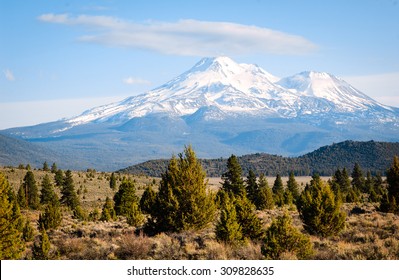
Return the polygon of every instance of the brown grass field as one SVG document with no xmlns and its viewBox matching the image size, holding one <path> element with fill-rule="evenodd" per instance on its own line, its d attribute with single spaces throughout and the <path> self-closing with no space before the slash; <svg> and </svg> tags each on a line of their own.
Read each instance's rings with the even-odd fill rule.
<svg viewBox="0 0 399 280">
<path fill-rule="evenodd" d="M 193 259 L 220 260 L 231 259 L 263 259 L 260 249 L 261 242 L 248 241 L 240 245 L 232 245 L 216 242 L 213 225 L 201 231 L 175 233 L 167 234 L 163 233 L 152 237 L 145 236 L 137 229 L 128 225 L 122 216 L 113 222 L 90 221 L 80 221 L 72 218 L 71 212 L 63 208 L 63 221 L 61 227 L 48 233 L 51 241 L 51 259 L 87 259 L 91 260 L 104 259 Z M 375 204 L 367 203 L 351 204 L 343 204 L 342 208 L 347 214 L 345 229 L 336 236 L 325 238 L 310 236 L 315 251 L 312 259 L 327 260 L 341 259 L 346 260 L 384 259 L 399 260 L 399 220 L 397 215 L 378 212 Z M 96 208 L 100 211 L 107 196 L 112 198 L 114 193 L 109 186 L 110 173 L 73 171 L 75 187 L 83 207 L 88 214 Z M 265 229 L 271 224 L 272 220 L 286 211 L 293 217 L 294 225 L 304 233 L 303 226 L 295 206 L 287 207 L 257 212 L 262 221 Z M 140 197 L 147 185 L 159 186 L 159 178 L 118 174 L 118 186 L 124 176 L 128 176 L 136 183 L 137 195 Z M 22 169 L 1 167 L 0 171 L 7 177 L 13 189 L 17 191 L 27 171 Z M 36 240 L 38 237 L 37 221 L 40 211 L 23 210 L 22 214 L 28 218 L 35 230 Z M 34 170 L 35 177 L 39 190 L 41 181 L 46 173 L 53 177 L 52 173 L 39 170 Z M 221 178 L 209 178 L 209 188 L 216 191 L 220 186 Z M 26 247 L 23 258 L 30 259 L 32 255 L 31 251 L 32 241 Z M 310 181 L 310 177 L 297 177 L 297 182 L 303 186 Z M 295 255 L 287 251 L 281 259 L 295 259 Z M 364 210 L 362 214 L 354 214 L 350 211 L 355 207 L 359 207 Z M 273 184 L 274 178 L 268 178 L 270 188 Z M 283 183 L 289 179 L 283 177 Z M 56 192 L 60 190 L 55 186 Z"/>
</svg>

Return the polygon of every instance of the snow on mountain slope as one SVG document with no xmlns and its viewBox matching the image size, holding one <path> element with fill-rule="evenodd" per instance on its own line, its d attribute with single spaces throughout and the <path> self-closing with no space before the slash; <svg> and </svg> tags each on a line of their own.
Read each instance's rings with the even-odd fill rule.
<svg viewBox="0 0 399 280">
<path fill-rule="evenodd" d="M 67 126 L 64 130 L 74 126 L 91 122 L 102 122 L 121 123 L 135 117 L 141 117 L 154 113 L 164 113 L 178 117 L 191 115 L 201 108 L 215 108 L 220 113 L 207 115 L 208 119 L 215 118 L 223 118 L 229 115 L 241 114 L 289 118 L 324 113 L 352 113 L 368 111 L 385 110 L 393 112 L 392 108 L 380 104 L 354 88 L 344 81 L 330 74 L 317 72 L 303 72 L 290 77 L 279 79 L 256 65 L 250 64 L 239 64 L 227 57 L 219 57 L 215 58 L 205 58 L 201 60 L 189 70 L 158 88 L 137 96 L 130 97 L 120 102 L 94 108 L 85 112 L 79 116 L 66 120 Z"/>
</svg>

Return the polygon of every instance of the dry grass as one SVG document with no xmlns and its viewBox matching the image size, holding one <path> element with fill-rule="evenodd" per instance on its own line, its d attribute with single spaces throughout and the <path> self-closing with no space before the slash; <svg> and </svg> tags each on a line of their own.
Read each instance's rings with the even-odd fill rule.
<svg viewBox="0 0 399 280">
<path fill-rule="evenodd" d="M 161 234 L 151 237 L 138 233 L 136 228 L 129 226 L 123 218 L 112 222 L 84 222 L 72 219 L 70 211 L 63 209 L 63 221 L 61 227 L 56 230 L 50 230 L 49 235 L 52 244 L 51 255 L 53 259 L 167 259 L 223 260 L 228 259 L 263 259 L 261 252 L 261 242 L 255 242 L 249 241 L 240 245 L 233 245 L 217 242 L 212 227 L 201 231 L 187 232 L 176 234 Z M 314 259 L 328 260 L 343 259 L 399 259 L 399 220 L 397 215 L 383 213 L 376 211 L 376 205 L 368 203 L 361 204 L 344 204 L 343 209 L 347 214 L 346 227 L 339 235 L 327 238 L 322 238 L 315 236 L 310 236 L 314 249 Z M 109 180 L 110 173 L 88 172 L 73 172 L 74 182 L 84 209 L 89 212 L 96 208 L 101 209 L 106 197 L 113 197 L 114 191 L 109 188 Z M 263 211 L 258 211 L 258 216 L 262 221 L 265 229 L 270 226 L 273 219 L 287 212 L 292 216 L 294 226 L 303 232 L 303 226 L 295 207 L 286 207 Z M 27 170 L 7 168 L 0 168 L 0 172 L 5 174 L 14 190 L 18 189 Z M 142 176 L 129 176 L 135 181 L 139 197 L 147 186 L 153 184 L 153 178 Z M 31 211 L 23 210 L 22 214 L 36 227 L 35 232 L 37 239 L 39 232 L 37 222 L 40 211 Z M 214 191 L 220 188 L 221 178 L 209 178 L 209 188 Z M 40 190 L 40 183 L 43 177 L 48 173 L 52 179 L 54 174 L 38 170 L 33 170 Z M 23 258 L 31 258 L 31 247 L 34 242 L 29 242 Z M 296 180 L 303 186 L 310 181 L 311 177 L 300 177 Z M 295 259 L 294 255 L 288 253 L 282 256 L 283 259 Z M 351 211 L 357 206 L 363 210 L 355 214 Z M 273 186 L 274 178 L 269 177 L 269 186 Z M 124 177 L 118 176 L 118 184 Z M 283 178 L 284 184 L 289 179 Z M 160 179 L 155 179 L 156 186 Z"/>
</svg>

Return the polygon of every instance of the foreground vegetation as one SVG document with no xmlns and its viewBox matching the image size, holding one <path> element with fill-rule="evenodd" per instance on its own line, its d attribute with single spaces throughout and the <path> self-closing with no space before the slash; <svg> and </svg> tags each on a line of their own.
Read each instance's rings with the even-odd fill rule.
<svg viewBox="0 0 399 280">
<path fill-rule="evenodd" d="M 29 166 L 5 167 L 0 170 L 0 215 L 2 231 L 0 246 L 1 259 L 399 259 L 399 227 L 397 199 L 399 186 L 399 159 L 395 158 L 385 181 L 379 176 L 364 175 L 359 165 L 354 165 L 350 178 L 346 169 L 337 169 L 333 177 L 326 181 L 316 175 L 306 184 L 299 184 L 293 174 L 284 183 L 278 174 L 271 187 L 264 176 L 250 171 L 245 178 L 235 156 L 230 157 L 219 188 L 209 188 L 205 173 L 189 146 L 182 154 L 172 158 L 161 179 L 148 177 L 106 173 L 93 170 L 82 172 L 60 171 L 55 166 L 49 167 L 46 162 L 41 170 L 30 170 Z"/>
</svg>

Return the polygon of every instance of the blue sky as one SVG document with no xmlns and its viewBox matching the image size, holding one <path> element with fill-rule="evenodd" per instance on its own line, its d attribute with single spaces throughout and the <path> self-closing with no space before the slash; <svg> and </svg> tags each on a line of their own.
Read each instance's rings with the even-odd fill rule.
<svg viewBox="0 0 399 280">
<path fill-rule="evenodd" d="M 227 55 L 238 62 L 255 63 L 274 75 L 283 77 L 307 70 L 328 72 L 343 78 L 368 95 L 382 103 L 399 107 L 399 4 L 398 0 L 328 1 L 268 1 L 264 0 L 228 1 L 151 1 L 114 1 L 110 0 L 94 1 L 46 1 L 0 0 L 0 129 L 17 126 L 30 125 L 76 115 L 91 107 L 119 100 L 125 97 L 143 92 L 160 85 L 193 66 L 198 60 L 205 56 Z"/>
</svg>

